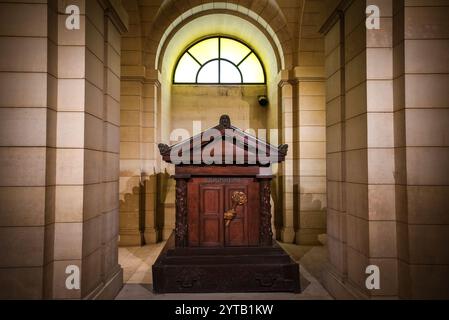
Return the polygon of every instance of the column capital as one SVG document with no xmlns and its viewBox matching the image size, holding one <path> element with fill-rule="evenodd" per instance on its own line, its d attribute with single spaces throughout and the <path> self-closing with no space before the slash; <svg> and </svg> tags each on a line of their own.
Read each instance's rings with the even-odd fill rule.
<svg viewBox="0 0 449 320">
<path fill-rule="evenodd" d="M 297 84 L 297 83 L 305 81 L 326 81 L 325 70 L 324 66 L 296 66 L 293 70 L 292 75 L 290 79 Z"/>
<path fill-rule="evenodd" d="M 137 81 L 143 84 L 152 84 L 157 87 L 161 87 L 160 75 L 159 71 L 155 70 L 151 70 L 147 69 L 145 65 L 137 65 L 133 66 L 122 66 L 121 76 L 121 80 L 126 81 Z"/>
<path fill-rule="evenodd" d="M 352 4 L 353 0 L 343 0 L 335 7 L 333 11 L 331 11 L 327 18 L 322 25 L 319 30 L 320 34 L 326 35 L 338 21 L 343 20 L 344 20 L 345 12 L 351 4 Z"/>
<path fill-rule="evenodd" d="M 313 66 L 307 67 L 301 66 L 297 66 L 290 70 L 282 70 L 278 75 L 278 86 L 281 88 L 287 85 L 293 86 L 297 85 L 301 82 L 321 82 L 326 81 L 325 73 L 324 71 L 324 67 L 320 66 Z"/>
<path fill-rule="evenodd" d="M 292 77 L 292 70 L 284 69 L 279 72 L 278 77 L 279 81 L 278 82 L 278 86 L 281 88 L 287 85 L 292 85 L 291 81 Z"/>
<path fill-rule="evenodd" d="M 128 32 L 129 28 L 129 18 L 128 14 L 126 10 L 123 6 L 120 0 L 101 0 L 99 1 L 105 10 L 105 14 L 117 28 L 121 34 Z"/>
</svg>

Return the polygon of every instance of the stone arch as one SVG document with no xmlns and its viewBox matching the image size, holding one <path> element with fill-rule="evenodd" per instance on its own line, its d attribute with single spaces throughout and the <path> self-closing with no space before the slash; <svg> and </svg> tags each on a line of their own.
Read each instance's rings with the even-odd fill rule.
<svg viewBox="0 0 449 320">
<path fill-rule="evenodd" d="M 164 48 L 164 44 L 174 30 L 180 28 L 184 24 L 201 15 L 216 13 L 226 13 L 243 17 L 255 25 L 271 39 L 272 44 L 279 56 L 280 62 L 279 70 L 284 69 L 290 69 L 293 63 L 294 39 L 287 26 L 287 21 L 284 14 L 275 0 L 254 1 L 256 0 L 245 1 L 237 0 L 225 2 L 216 2 L 211 0 L 201 1 L 196 0 L 184 1 L 166 0 L 159 9 L 153 22 L 146 29 L 145 38 L 143 46 L 144 56 L 144 64 L 147 68 L 154 69 L 159 69 L 161 64 L 160 61 L 161 52 Z M 142 21 L 146 21 L 144 10 L 142 10 Z"/>
<path fill-rule="evenodd" d="M 255 50 L 261 59 L 268 77 L 268 83 L 272 84 L 273 81 L 281 69 L 281 57 L 272 44 L 269 37 L 258 28 L 251 23 L 237 15 L 230 15 L 227 13 L 219 13 L 217 12 L 212 15 L 207 14 L 193 17 L 185 20 L 185 28 L 175 29 L 162 47 L 158 68 L 161 73 L 167 73 L 171 74 L 174 70 L 175 64 L 179 56 L 193 41 L 213 35 L 225 35 L 243 41 Z M 207 24 L 208 28 L 204 28 Z"/>
</svg>

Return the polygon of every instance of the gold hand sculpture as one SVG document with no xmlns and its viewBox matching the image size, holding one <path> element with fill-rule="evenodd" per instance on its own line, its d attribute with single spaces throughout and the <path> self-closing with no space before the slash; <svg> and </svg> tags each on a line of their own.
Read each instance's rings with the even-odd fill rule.
<svg viewBox="0 0 449 320">
<path fill-rule="evenodd" d="M 235 191 L 232 195 L 231 199 L 233 203 L 233 207 L 224 213 L 224 219 L 226 222 L 226 227 L 228 227 L 230 223 L 235 217 L 237 213 L 236 210 L 238 206 L 241 206 L 247 203 L 247 197 L 245 193 L 237 191 Z"/>
</svg>

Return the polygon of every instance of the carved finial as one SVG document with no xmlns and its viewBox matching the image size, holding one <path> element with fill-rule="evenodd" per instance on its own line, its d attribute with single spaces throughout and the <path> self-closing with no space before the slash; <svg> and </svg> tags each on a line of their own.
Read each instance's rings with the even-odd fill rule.
<svg viewBox="0 0 449 320">
<path fill-rule="evenodd" d="M 283 144 L 278 147 L 278 151 L 281 156 L 285 157 L 287 155 L 288 149 L 288 144 Z"/>
<path fill-rule="evenodd" d="M 229 116 L 227 115 L 222 115 L 220 118 L 220 120 L 219 125 L 225 129 L 229 129 L 231 126 L 231 121 Z"/>
<path fill-rule="evenodd" d="M 162 143 L 158 144 L 158 146 L 160 153 L 162 156 L 167 155 L 169 154 L 170 148 L 167 144 L 163 144 Z"/>
</svg>

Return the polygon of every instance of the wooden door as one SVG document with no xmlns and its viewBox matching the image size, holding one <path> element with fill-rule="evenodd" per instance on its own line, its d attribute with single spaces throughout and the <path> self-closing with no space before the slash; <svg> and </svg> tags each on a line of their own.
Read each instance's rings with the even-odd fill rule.
<svg viewBox="0 0 449 320">
<path fill-rule="evenodd" d="M 237 215 L 236 216 L 227 227 L 225 226 L 224 230 L 225 236 L 224 241 L 225 246 L 245 246 L 249 245 L 248 240 L 248 205 L 246 204 L 236 208 Z M 232 196 L 234 192 L 242 192 L 248 196 L 248 186 L 244 184 L 240 185 L 229 184 L 224 186 L 225 202 L 225 211 L 230 209 L 233 207 Z"/>
<path fill-rule="evenodd" d="M 210 247 L 237 246 L 258 246 L 259 238 L 259 194 L 258 183 L 250 178 L 194 178 L 189 182 L 188 191 L 188 240 L 189 246 Z M 247 195 L 248 201 L 245 205 L 237 207 L 237 215 L 228 226 L 225 225 L 224 212 L 233 207 L 232 196 L 233 192 L 243 192 Z"/>
<path fill-rule="evenodd" d="M 222 246 L 223 242 L 223 222 L 224 202 L 223 185 L 205 184 L 199 186 L 200 197 L 199 226 L 200 230 L 199 235 L 199 240 L 200 246 Z"/>
</svg>

